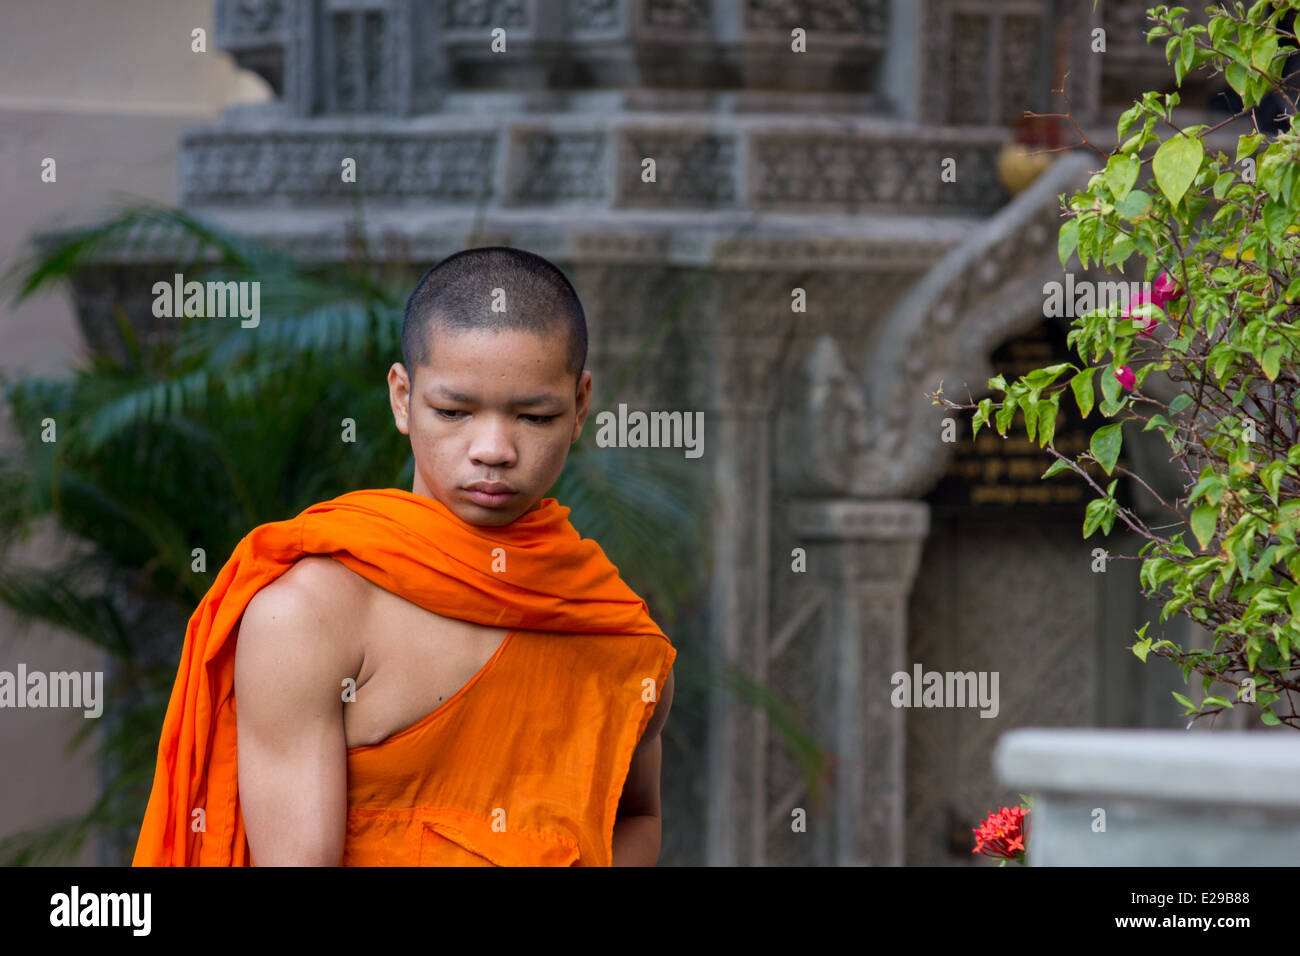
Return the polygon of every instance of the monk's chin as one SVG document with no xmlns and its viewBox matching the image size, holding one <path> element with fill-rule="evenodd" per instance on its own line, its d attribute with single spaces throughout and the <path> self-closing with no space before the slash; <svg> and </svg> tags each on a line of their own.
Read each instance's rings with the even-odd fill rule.
<svg viewBox="0 0 1300 956">
<path fill-rule="evenodd" d="M 459 501 L 449 506 L 451 510 L 468 523 L 478 525 L 499 527 L 509 524 L 536 506 L 535 501 L 524 506 L 517 502 L 512 502 L 509 507 L 494 507 L 481 505 L 471 502 Z"/>
</svg>

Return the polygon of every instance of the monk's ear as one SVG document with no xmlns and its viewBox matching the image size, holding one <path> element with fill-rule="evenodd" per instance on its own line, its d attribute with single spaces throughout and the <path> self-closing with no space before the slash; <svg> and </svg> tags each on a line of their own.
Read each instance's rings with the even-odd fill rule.
<svg viewBox="0 0 1300 956">
<path fill-rule="evenodd" d="M 592 378 L 590 370 L 584 370 L 579 377 L 576 390 L 575 401 L 575 422 L 570 444 L 576 443 L 580 437 L 583 424 L 590 410 L 590 399 L 592 384 Z"/>
<path fill-rule="evenodd" d="M 410 403 L 410 394 L 411 384 L 404 366 L 400 363 L 394 363 L 390 368 L 387 379 L 389 388 L 390 404 L 398 431 L 404 434 L 409 434 L 409 423 L 408 418 Z"/>
</svg>

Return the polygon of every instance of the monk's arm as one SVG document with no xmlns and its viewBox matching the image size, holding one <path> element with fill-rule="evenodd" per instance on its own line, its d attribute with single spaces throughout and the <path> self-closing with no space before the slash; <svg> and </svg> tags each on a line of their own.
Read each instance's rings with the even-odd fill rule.
<svg viewBox="0 0 1300 956">
<path fill-rule="evenodd" d="M 332 866 L 341 864 L 346 822 L 346 741 L 342 711 L 342 676 L 359 672 L 354 650 L 334 635 L 328 604 L 313 590 L 310 567 L 295 568 L 254 596 L 243 615 L 236 646 L 235 687 L 239 796 L 253 863 L 258 866 Z"/>
<path fill-rule="evenodd" d="M 612 866 L 655 866 L 658 859 L 662 836 L 661 821 L 660 788 L 662 743 L 661 733 L 671 707 L 673 692 L 673 675 L 670 671 L 651 717 L 634 752 L 618 806 L 613 833 Z"/>
</svg>

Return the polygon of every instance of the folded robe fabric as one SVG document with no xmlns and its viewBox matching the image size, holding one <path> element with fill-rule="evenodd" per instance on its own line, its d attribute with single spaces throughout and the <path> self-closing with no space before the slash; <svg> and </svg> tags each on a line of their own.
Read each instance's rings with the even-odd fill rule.
<svg viewBox="0 0 1300 956">
<path fill-rule="evenodd" d="M 133 861 L 134 866 L 244 866 L 252 863 L 238 803 L 233 634 L 251 597 L 306 555 L 324 555 L 335 559 L 373 583 L 435 613 L 488 626 L 590 634 L 663 635 L 640 598 L 623 581 L 596 541 L 581 538 L 568 520 L 569 509 L 551 498 L 505 527 L 469 525 L 435 499 L 396 489 L 356 491 L 309 507 L 293 519 L 260 525 L 241 540 L 189 621 L 178 672 L 163 725 L 154 780 Z M 505 548 L 507 571 L 492 570 L 496 548 Z"/>
</svg>

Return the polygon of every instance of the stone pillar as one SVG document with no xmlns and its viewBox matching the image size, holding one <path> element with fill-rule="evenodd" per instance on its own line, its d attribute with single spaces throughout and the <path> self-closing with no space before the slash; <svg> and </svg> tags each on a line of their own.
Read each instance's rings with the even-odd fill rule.
<svg viewBox="0 0 1300 956">
<path fill-rule="evenodd" d="M 793 501 L 789 513 L 790 525 L 807 550 L 807 570 L 825 585 L 830 595 L 820 640 L 826 650 L 816 679 L 826 704 L 818 712 L 816 734 L 836 755 L 831 800 L 832 832 L 815 835 L 819 862 L 837 865 L 902 865 L 904 861 L 905 739 L 904 711 L 890 705 L 891 674 L 907 670 L 907 601 L 929 524 L 929 506 L 912 500 L 874 501 L 841 498 Z"/>
<path fill-rule="evenodd" d="M 713 348 L 716 361 L 712 408 L 706 419 L 715 436 L 709 440 L 715 505 L 711 533 L 713 556 L 710 592 L 711 667 L 718 676 L 732 669 L 758 685 L 768 685 L 770 530 L 773 472 L 769 423 L 776 396 L 770 386 L 770 375 L 780 355 L 779 316 L 756 307 L 757 283 L 750 277 L 723 274 L 713 285 L 705 307 L 715 310 L 720 327 Z M 765 852 L 766 721 L 763 712 L 745 707 L 725 680 L 716 684 L 710 698 L 706 862 L 710 866 L 764 865 Z"/>
<path fill-rule="evenodd" d="M 735 405 L 722 408 L 713 418 L 716 444 L 720 452 L 715 462 L 713 486 L 723 490 L 717 494 L 711 535 L 714 551 L 711 603 L 711 666 L 718 675 L 733 667 L 751 681 L 767 685 L 766 649 L 768 593 L 767 526 L 770 493 L 767 431 L 762 410 Z M 707 862 L 710 866 L 763 865 L 764 825 L 765 730 L 763 713 L 743 707 L 725 684 L 717 684 L 711 696 L 708 745 Z"/>
</svg>

